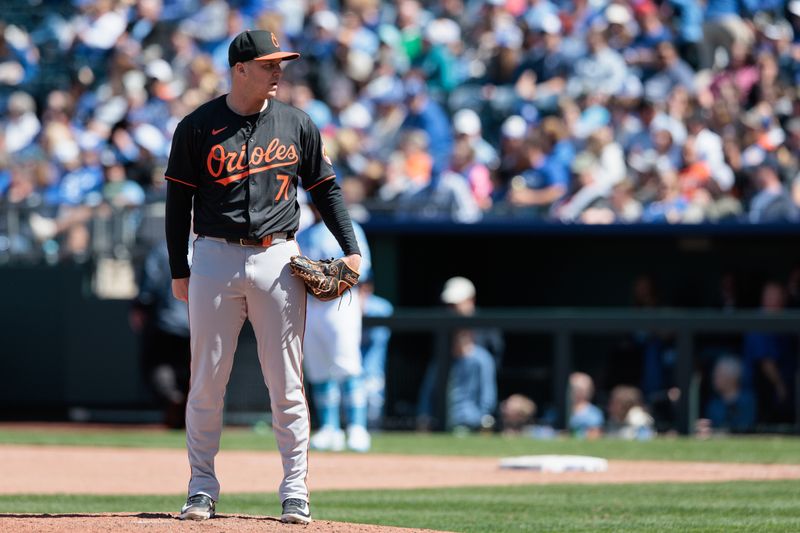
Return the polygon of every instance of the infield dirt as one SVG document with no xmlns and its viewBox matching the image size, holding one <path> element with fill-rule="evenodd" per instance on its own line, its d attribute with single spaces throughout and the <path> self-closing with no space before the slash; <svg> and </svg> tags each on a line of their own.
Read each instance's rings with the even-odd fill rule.
<svg viewBox="0 0 800 533">
<path fill-rule="evenodd" d="M 631 461 L 610 460 L 607 472 L 544 473 L 532 471 L 500 469 L 497 458 L 387 455 L 383 454 L 340 454 L 311 452 L 308 484 L 313 490 L 352 489 L 404 489 L 438 487 L 574 483 L 636 483 L 800 479 L 800 465 L 774 465 L 736 463 Z M 189 470 L 185 450 L 1 445 L 0 454 L 4 459 L 4 470 L 0 480 L 0 494 L 176 494 L 176 511 L 182 502 L 178 495 L 184 494 Z M 409 529 L 318 521 L 309 526 L 291 526 L 282 524 L 273 517 L 230 515 L 200 523 L 187 523 L 176 520 L 176 514 L 158 513 L 114 514 L 0 515 L 0 531 L 27 532 L 157 532 L 210 531 L 264 532 L 277 531 L 384 533 Z M 217 470 L 224 493 L 274 493 L 281 477 L 280 455 L 276 452 L 221 451 L 217 459 Z"/>
</svg>

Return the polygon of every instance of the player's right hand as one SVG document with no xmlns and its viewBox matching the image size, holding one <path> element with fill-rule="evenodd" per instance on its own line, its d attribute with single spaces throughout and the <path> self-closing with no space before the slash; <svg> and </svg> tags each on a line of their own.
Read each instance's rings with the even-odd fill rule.
<svg viewBox="0 0 800 533">
<path fill-rule="evenodd" d="M 189 281 L 189 277 L 184 278 L 172 279 L 172 291 L 175 298 L 181 301 L 188 303 Z"/>
</svg>

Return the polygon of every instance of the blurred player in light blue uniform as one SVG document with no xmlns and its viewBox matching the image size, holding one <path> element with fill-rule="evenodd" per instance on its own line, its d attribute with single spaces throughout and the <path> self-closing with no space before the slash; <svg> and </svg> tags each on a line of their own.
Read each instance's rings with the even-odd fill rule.
<svg viewBox="0 0 800 533">
<path fill-rule="evenodd" d="M 391 334 L 390 328 L 386 326 L 374 326 L 363 330 L 361 344 L 361 350 L 364 381 L 367 395 L 367 415 L 369 428 L 378 428 L 382 426 L 383 410 L 385 399 L 385 371 L 388 345 Z M 373 279 L 363 279 L 359 284 L 363 316 L 374 317 L 383 317 L 390 316 L 393 312 L 393 306 L 389 301 L 374 294 Z"/>
<path fill-rule="evenodd" d="M 304 343 L 304 366 L 308 379 L 312 385 L 313 398 L 320 423 L 320 430 L 311 438 L 310 445 L 312 449 L 339 451 L 347 447 L 353 451 L 367 452 L 372 444 L 367 428 L 367 394 L 364 383 L 360 346 L 362 334 L 362 315 L 360 289 L 357 285 L 351 292 L 338 300 L 323 302 L 309 296 L 307 300 L 307 313 Z M 315 223 L 297 234 L 296 239 L 303 254 L 314 259 L 323 259 L 341 256 L 341 247 L 315 212 Z M 363 229 L 354 221 L 354 230 L 362 255 L 360 275 L 367 280 L 371 277 L 371 257 Z M 346 435 L 341 426 L 340 409 L 343 402 L 345 409 L 347 428 Z"/>
</svg>

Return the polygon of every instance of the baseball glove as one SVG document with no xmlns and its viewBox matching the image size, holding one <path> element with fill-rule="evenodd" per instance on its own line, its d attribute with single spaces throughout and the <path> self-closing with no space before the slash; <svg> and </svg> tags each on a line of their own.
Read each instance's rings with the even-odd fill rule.
<svg viewBox="0 0 800 533">
<path fill-rule="evenodd" d="M 308 292 L 320 300 L 329 301 L 339 297 L 358 283 L 359 273 L 351 268 L 341 259 L 314 260 L 307 257 L 298 255 L 290 258 L 290 267 L 292 274 L 302 279 Z"/>
</svg>

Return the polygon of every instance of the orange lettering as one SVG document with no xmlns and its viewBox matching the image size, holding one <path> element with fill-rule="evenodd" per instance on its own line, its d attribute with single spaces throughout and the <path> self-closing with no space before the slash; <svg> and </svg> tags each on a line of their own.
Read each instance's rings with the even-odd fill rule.
<svg viewBox="0 0 800 533">
<path fill-rule="evenodd" d="M 207 167 L 210 174 L 215 177 L 220 176 L 224 167 L 224 163 L 226 156 L 225 148 L 218 144 L 213 146 L 208 156 Z"/>
<path fill-rule="evenodd" d="M 250 165 L 257 166 L 261 163 L 264 157 L 264 149 L 259 146 L 255 146 L 251 153 Z"/>
<path fill-rule="evenodd" d="M 226 153 L 226 159 L 227 161 L 226 168 L 229 173 L 233 172 L 235 169 L 235 161 L 237 156 L 236 152 Z"/>
<path fill-rule="evenodd" d="M 241 151 L 240 151 L 238 160 L 236 165 L 236 169 L 239 170 L 245 170 L 247 167 L 247 162 L 245 157 L 246 153 L 246 145 L 243 145 Z"/>
<path fill-rule="evenodd" d="M 288 187 L 290 179 L 290 176 L 281 174 L 279 174 L 275 177 L 282 182 L 279 190 L 275 198 L 275 201 L 279 201 L 282 195 L 284 200 L 288 200 Z"/>
<path fill-rule="evenodd" d="M 266 150 L 266 154 L 264 158 L 265 162 L 272 162 L 276 158 L 274 153 L 278 146 L 280 146 L 278 138 L 274 138 L 269 144 Z"/>
<path fill-rule="evenodd" d="M 250 174 L 264 171 L 274 167 L 296 164 L 299 158 L 296 147 L 292 144 L 288 145 L 281 144 L 279 139 L 273 138 L 266 147 L 258 146 L 253 147 L 248 158 L 247 145 L 243 144 L 238 152 L 229 152 L 220 144 L 214 145 L 209 152 L 206 163 L 209 174 L 215 178 L 220 177 L 226 171 L 227 177 L 215 180 L 219 184 L 225 185 L 242 179 Z M 289 177 L 282 175 L 277 178 L 284 180 L 276 200 L 282 196 L 288 200 L 288 187 Z M 272 163 L 276 160 L 280 162 Z"/>
</svg>

